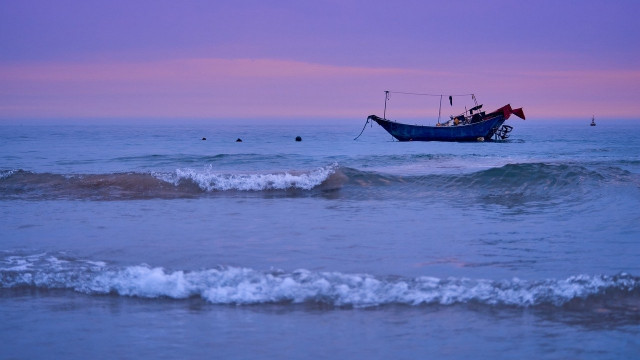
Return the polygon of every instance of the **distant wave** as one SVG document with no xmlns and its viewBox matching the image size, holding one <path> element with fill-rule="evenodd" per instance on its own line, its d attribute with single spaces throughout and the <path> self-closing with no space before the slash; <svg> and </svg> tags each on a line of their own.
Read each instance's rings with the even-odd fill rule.
<svg viewBox="0 0 640 360">
<path fill-rule="evenodd" d="M 235 163 L 275 161 L 280 160 L 288 160 L 293 155 L 269 154 L 269 155 L 254 153 L 228 154 L 223 153 L 214 155 L 199 155 L 175 153 L 177 154 L 161 154 L 149 155 L 127 156 L 110 159 L 110 162 L 127 164 L 128 163 L 141 163 L 153 166 L 167 166 L 179 164 L 207 164 L 225 162 Z"/>
<path fill-rule="evenodd" d="M 362 199 L 373 188 L 389 191 L 388 198 L 395 198 L 404 196 L 415 197 L 419 194 L 423 196 L 456 197 L 475 195 L 488 199 L 514 195 L 525 201 L 560 199 L 564 196 L 578 196 L 582 193 L 589 193 L 589 188 L 608 186 L 630 185 L 636 190 L 640 188 L 640 176 L 612 164 L 588 167 L 580 164 L 526 163 L 516 163 L 470 173 L 415 175 L 399 175 L 356 169 L 333 164 L 311 170 L 293 170 L 269 172 L 220 172 L 210 167 L 199 170 L 188 168 L 177 169 L 173 172 L 139 172 L 96 174 L 65 174 L 37 173 L 21 170 L 0 170 L 0 198 L 11 199 L 73 199 L 118 200 L 162 198 L 183 198 L 203 196 L 208 194 L 262 192 L 283 196 L 320 193 L 328 191 L 341 190 L 340 196 L 348 197 L 353 191 Z M 380 190 L 373 194 L 380 197 Z"/>
<path fill-rule="evenodd" d="M 290 273 L 279 271 L 262 272 L 246 268 L 224 267 L 195 271 L 172 271 L 145 265 L 131 266 L 119 268 L 110 266 L 103 262 L 69 258 L 43 253 L 32 255 L 16 255 L 6 256 L 0 260 L 0 289 L 20 288 L 53 289 L 65 289 L 87 294 L 107 294 L 145 298 L 161 298 L 182 299 L 198 297 L 212 304 L 256 304 L 319 303 L 333 306 L 366 307 L 390 305 L 426 306 L 434 305 L 477 304 L 488 306 L 498 306 L 502 305 L 520 307 L 554 306 L 559 307 L 574 301 L 601 301 L 605 299 L 638 299 L 640 295 L 640 278 L 629 274 L 608 275 L 577 275 L 562 279 L 550 279 L 538 281 L 528 281 L 516 279 L 499 281 L 478 279 L 421 277 L 413 278 L 384 278 L 363 274 L 347 274 L 336 272 L 314 272 L 306 270 L 298 270 Z"/>
<path fill-rule="evenodd" d="M 482 188 L 532 186 L 539 186 L 543 185 L 548 188 L 556 188 L 576 185 L 577 183 L 592 182 L 621 181 L 635 180 L 633 174 L 626 170 L 613 166 L 590 168 L 580 164 L 528 163 L 514 163 L 469 173 L 455 174 L 437 174 L 414 176 L 391 176 L 383 175 L 385 179 L 403 183 L 411 182 L 440 187 L 445 186 L 449 187 Z"/>
<path fill-rule="evenodd" d="M 154 174 L 155 177 L 178 186 L 185 182 L 192 182 L 198 185 L 198 187 L 204 191 L 226 191 L 230 190 L 251 191 L 277 190 L 296 189 L 310 190 L 320 185 L 325 181 L 336 171 L 337 165 L 333 165 L 306 172 L 257 173 L 241 173 L 235 174 L 221 173 L 211 170 L 200 171 L 192 169 L 177 169 L 173 174 Z"/>
<path fill-rule="evenodd" d="M 331 165 L 308 171 L 295 171 L 240 173 L 222 173 L 211 170 L 178 169 L 172 173 L 144 173 L 136 172 L 97 174 L 65 174 L 37 173 L 21 170 L 10 170 L 0 171 L 0 198 L 19 199 L 71 199 L 118 200 L 164 198 L 162 199 L 196 197 L 208 193 L 231 191 L 256 192 L 263 191 L 289 191 L 318 189 L 322 191 L 338 188 L 343 184 L 343 177 L 335 174 L 338 165 Z"/>
<path fill-rule="evenodd" d="M 604 189 L 613 188 L 614 192 L 629 191 L 628 196 L 638 196 L 640 187 L 640 175 L 611 164 L 592 166 L 570 163 L 515 163 L 469 173 L 416 175 L 408 176 L 370 172 L 347 168 L 339 169 L 348 179 L 347 186 L 355 186 L 366 190 L 372 187 L 385 187 L 390 193 L 389 198 L 411 198 L 448 199 L 455 201 L 490 203 L 512 206 L 539 203 L 562 203 L 566 204 L 583 203 L 590 199 L 599 199 Z"/>
</svg>

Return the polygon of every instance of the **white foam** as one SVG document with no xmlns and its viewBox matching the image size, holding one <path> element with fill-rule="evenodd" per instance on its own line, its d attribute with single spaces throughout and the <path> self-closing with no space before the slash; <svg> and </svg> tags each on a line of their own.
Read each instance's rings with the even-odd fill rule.
<svg viewBox="0 0 640 360">
<path fill-rule="evenodd" d="M 59 260 L 55 256 L 42 255 L 29 257 L 11 256 L 0 260 L 0 287 L 32 286 L 48 288 L 64 288 L 90 294 L 116 293 L 120 295 L 147 298 L 165 297 L 179 299 L 198 297 L 215 304 L 299 303 L 316 302 L 339 306 L 367 307 L 389 304 L 421 305 L 435 304 L 448 305 L 474 302 L 489 305 L 507 305 L 524 307 L 548 304 L 559 306 L 572 300 L 606 294 L 608 290 L 640 291 L 640 279 L 627 274 L 612 276 L 597 276 L 579 275 L 560 280 L 527 281 L 518 279 L 498 281 L 481 279 L 455 278 L 440 279 L 431 277 L 396 279 L 389 280 L 365 274 L 347 274 L 335 272 L 313 272 L 306 270 L 298 270 L 291 273 L 277 272 L 262 272 L 245 268 L 229 267 L 196 271 L 168 271 L 162 268 L 142 265 L 119 268 L 109 268 L 105 263 L 82 260 Z"/>
<path fill-rule="evenodd" d="M 5 179 L 11 176 L 17 172 L 17 170 L 0 170 L 0 180 L 1 180 Z"/>
<path fill-rule="evenodd" d="M 102 261 L 94 261 L 84 260 L 85 263 L 90 265 L 94 267 L 98 267 L 101 268 L 106 266 L 106 263 Z"/>
<path fill-rule="evenodd" d="M 13 271 L 25 271 L 31 268 L 31 263 L 25 259 L 14 256 L 10 256 L 0 263 L 0 270 Z"/>
<path fill-rule="evenodd" d="M 172 183 L 177 186 L 183 181 L 191 181 L 198 185 L 203 191 L 225 191 L 229 190 L 252 191 L 275 190 L 298 189 L 309 190 L 319 185 L 335 172 L 338 164 L 334 164 L 329 166 L 323 167 L 307 172 L 247 173 L 222 173 L 214 170 L 210 167 L 200 171 L 188 168 L 182 169 L 177 169 L 173 174 L 152 174 L 163 181 Z"/>
<path fill-rule="evenodd" d="M 332 272 L 318 273 L 301 270 L 288 274 L 263 273 L 244 268 L 229 268 L 185 273 L 181 271 L 167 272 L 160 268 L 130 267 L 123 271 L 104 274 L 98 278 L 93 289 L 102 292 L 114 291 L 122 295 L 149 297 L 164 296 L 174 298 L 185 298 L 191 296 L 199 296 L 214 304 L 246 304 L 291 302 L 295 303 L 318 302 L 341 306 L 363 307 L 397 303 L 410 305 L 431 304 L 449 305 L 459 303 L 477 302 L 492 305 L 504 304 L 518 306 L 532 306 L 544 303 L 560 305 L 570 300 L 600 293 L 604 289 L 618 286 L 612 278 L 583 276 L 560 280 L 548 280 L 540 282 L 528 282 L 517 279 L 499 282 L 487 280 L 422 278 L 387 281 L 364 274 L 345 274 Z M 633 286 L 639 286 L 635 280 Z"/>
</svg>

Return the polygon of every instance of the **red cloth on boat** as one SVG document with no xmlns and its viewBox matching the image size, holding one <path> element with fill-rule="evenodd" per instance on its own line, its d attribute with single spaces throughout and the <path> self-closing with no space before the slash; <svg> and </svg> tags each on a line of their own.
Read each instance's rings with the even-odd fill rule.
<svg viewBox="0 0 640 360">
<path fill-rule="evenodd" d="M 508 104 L 504 106 L 496 111 L 502 111 L 505 120 L 509 118 L 512 112 L 512 108 L 511 108 L 510 104 Z"/>
<path fill-rule="evenodd" d="M 525 120 L 525 115 L 522 108 L 520 108 L 512 110 L 512 113 L 522 119 Z"/>
</svg>

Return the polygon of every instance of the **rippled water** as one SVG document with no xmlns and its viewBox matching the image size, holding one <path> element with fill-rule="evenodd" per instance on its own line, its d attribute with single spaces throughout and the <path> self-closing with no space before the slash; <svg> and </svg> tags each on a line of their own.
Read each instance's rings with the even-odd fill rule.
<svg viewBox="0 0 640 360">
<path fill-rule="evenodd" d="M 0 320 L 0 334 L 11 345 L 0 348 L 2 358 L 93 357 L 213 358 L 473 358 L 480 354 L 495 358 L 631 358 L 640 351 L 640 147 L 640 125 L 631 121 L 603 122 L 593 129 L 588 123 L 517 121 L 509 141 L 493 143 L 397 143 L 376 124 L 355 141 L 360 124 L 291 125 L 71 126 L 0 126 Z"/>
</svg>

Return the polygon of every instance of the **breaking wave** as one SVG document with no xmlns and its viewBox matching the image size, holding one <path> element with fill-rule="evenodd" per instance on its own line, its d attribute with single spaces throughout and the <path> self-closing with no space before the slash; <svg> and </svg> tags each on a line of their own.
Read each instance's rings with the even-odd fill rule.
<svg viewBox="0 0 640 360">
<path fill-rule="evenodd" d="M 148 173 L 135 172 L 102 174 L 65 174 L 37 173 L 21 170 L 0 170 L 0 198 L 19 199 L 78 199 L 113 200 L 196 197 L 208 194 L 264 192 L 287 195 L 314 194 L 341 189 L 341 196 L 349 196 L 351 190 L 357 192 L 357 198 L 367 198 L 366 193 L 372 188 L 378 188 L 371 196 L 385 199 L 381 191 L 390 190 L 388 197 L 408 196 L 413 198 L 421 194 L 426 196 L 457 197 L 475 195 L 490 201 L 495 196 L 515 195 L 523 202 L 550 199 L 560 199 L 564 196 L 578 197 L 602 186 L 630 186 L 636 190 L 640 189 L 640 175 L 608 163 L 590 167 L 580 164 L 516 163 L 470 173 L 449 174 L 403 175 L 361 170 L 332 164 L 312 170 L 298 171 L 223 173 L 210 167 L 200 170 L 182 168 L 169 173 L 152 172 Z"/>
<path fill-rule="evenodd" d="M 578 275 L 563 279 L 550 279 L 538 281 L 529 281 L 516 279 L 500 281 L 462 278 L 450 278 L 442 279 L 431 277 L 403 278 L 397 277 L 382 278 L 364 274 L 347 274 L 336 272 L 314 272 L 306 270 L 297 270 L 293 272 L 274 271 L 264 272 L 246 268 L 224 267 L 195 271 L 170 270 L 144 265 L 124 267 L 113 267 L 104 262 L 67 258 L 62 256 L 43 253 L 25 256 L 17 255 L 7 256 L 0 260 L 0 289 L 22 288 L 49 289 L 64 289 L 92 295 L 106 294 L 144 298 L 160 298 L 183 299 L 198 297 L 212 304 L 284 304 L 317 303 L 339 307 L 366 307 L 390 305 L 424 306 L 437 305 L 478 304 L 488 306 L 503 306 L 526 307 L 549 306 L 559 307 L 575 301 L 601 301 L 603 297 L 637 299 L 640 295 L 640 278 L 624 273 L 613 276 L 599 275 Z"/>
<path fill-rule="evenodd" d="M 309 190 L 321 185 L 325 181 L 336 171 L 337 165 L 333 165 L 306 172 L 261 173 L 239 174 L 221 174 L 210 169 L 203 171 L 197 171 L 193 169 L 178 169 L 174 174 L 154 174 L 157 178 L 173 184 L 177 186 L 184 182 L 192 182 L 198 185 L 198 187 L 204 191 L 226 191 L 230 190 L 251 191 L 298 189 Z"/>
<path fill-rule="evenodd" d="M 246 192 L 271 191 L 304 191 L 313 189 L 330 190 L 341 187 L 343 181 L 341 176 L 336 175 L 337 164 L 308 171 L 287 171 L 268 173 L 219 173 L 210 168 L 200 171 L 189 169 L 178 169 L 172 173 L 142 173 L 136 172 L 101 174 L 65 174 L 37 173 L 21 170 L 0 171 L 0 198 L 25 199 L 71 199 L 116 200 L 162 198 L 166 199 L 195 197 L 210 193 L 235 191 Z"/>
<path fill-rule="evenodd" d="M 613 166 L 608 166 L 591 168 L 579 164 L 527 163 L 515 163 L 470 173 L 454 174 L 434 174 L 414 176 L 385 175 L 381 174 L 362 172 L 349 168 L 348 175 L 352 176 L 367 177 L 372 180 L 384 179 L 388 182 L 406 183 L 410 182 L 439 187 L 450 186 L 469 188 L 517 187 L 522 186 L 553 188 L 573 187 L 577 184 L 589 183 L 622 182 L 632 182 L 639 186 L 638 177 L 629 171 Z"/>
</svg>

